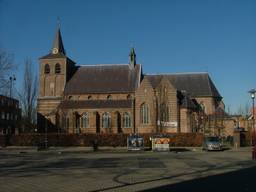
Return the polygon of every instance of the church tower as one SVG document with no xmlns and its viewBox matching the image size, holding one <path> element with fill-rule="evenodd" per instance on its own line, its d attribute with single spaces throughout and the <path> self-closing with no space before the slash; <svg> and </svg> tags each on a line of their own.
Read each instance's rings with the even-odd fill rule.
<svg viewBox="0 0 256 192">
<path fill-rule="evenodd" d="M 66 55 L 63 43 L 61 33 L 59 25 L 58 27 L 50 53 L 44 56 L 39 59 L 40 63 L 40 69 L 39 76 L 40 74 L 39 83 L 39 88 L 38 103 L 37 110 L 39 115 L 50 120 L 53 125 L 55 125 L 55 115 L 57 111 L 57 107 L 62 99 L 65 86 L 67 82 L 72 76 L 75 71 L 75 63 L 70 59 Z"/>
</svg>

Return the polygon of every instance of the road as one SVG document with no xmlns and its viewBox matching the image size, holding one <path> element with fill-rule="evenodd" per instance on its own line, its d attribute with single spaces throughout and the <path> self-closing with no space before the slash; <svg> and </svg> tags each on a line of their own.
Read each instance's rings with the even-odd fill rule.
<svg viewBox="0 0 256 192">
<path fill-rule="evenodd" d="M 53 149 L 38 152 L 35 150 L 21 149 L 0 149 L 0 192 L 20 191 L 29 192 L 36 191 L 49 192 L 64 191 L 68 192 L 95 191 L 171 191 L 187 191 L 190 189 L 196 189 L 200 191 L 223 191 L 219 189 L 231 191 L 254 191 L 252 186 L 253 182 L 248 178 L 256 176 L 256 162 L 251 160 L 250 148 L 229 150 L 221 152 L 204 152 L 199 149 L 193 150 L 184 150 L 180 149 L 169 152 L 153 152 L 149 151 L 139 152 L 128 152 L 124 149 L 118 150 L 102 150 L 96 152 L 83 148 Z"/>
</svg>

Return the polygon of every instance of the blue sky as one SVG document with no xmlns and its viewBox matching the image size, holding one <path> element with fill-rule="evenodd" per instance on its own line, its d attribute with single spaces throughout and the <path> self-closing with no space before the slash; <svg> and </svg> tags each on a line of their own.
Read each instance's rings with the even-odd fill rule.
<svg viewBox="0 0 256 192">
<path fill-rule="evenodd" d="M 134 45 L 137 55 L 137 61 L 143 65 L 143 72 L 149 73 L 208 72 L 223 97 L 226 105 L 232 112 L 236 112 L 240 106 L 244 106 L 251 101 L 247 91 L 256 87 L 255 77 L 256 67 L 256 1 L 252 0 L 144 0 L 76 0 L 69 1 L 60 0 L 0 0 L 0 47 L 15 55 L 15 62 L 18 67 L 15 73 L 17 77 L 16 86 L 19 90 L 22 81 L 23 63 L 26 58 L 32 58 L 35 72 L 38 72 L 38 58 L 49 53 L 55 35 L 58 16 L 61 21 L 61 30 L 65 48 L 69 57 L 79 64 L 88 64 L 127 63 L 130 48 Z"/>
</svg>

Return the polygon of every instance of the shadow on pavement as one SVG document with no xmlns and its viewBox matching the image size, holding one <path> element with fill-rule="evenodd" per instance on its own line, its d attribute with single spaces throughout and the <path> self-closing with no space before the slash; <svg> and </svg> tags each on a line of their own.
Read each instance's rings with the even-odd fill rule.
<svg viewBox="0 0 256 192">
<path fill-rule="evenodd" d="M 179 148 L 181 147 L 177 148 L 172 148 L 174 147 L 170 148 L 170 152 L 174 152 L 176 153 L 183 152 L 187 152 L 192 150 L 185 148 Z"/>
<path fill-rule="evenodd" d="M 255 187 L 256 170 L 256 166 L 253 167 L 239 170 L 223 174 L 220 174 L 203 178 L 196 179 L 182 182 L 181 183 L 173 184 L 168 185 L 154 188 L 147 190 L 143 190 L 148 192 L 155 191 L 170 191 L 175 192 L 198 191 L 198 192 L 202 191 L 213 192 L 220 191 L 241 192 L 248 192 L 255 191 Z"/>
</svg>

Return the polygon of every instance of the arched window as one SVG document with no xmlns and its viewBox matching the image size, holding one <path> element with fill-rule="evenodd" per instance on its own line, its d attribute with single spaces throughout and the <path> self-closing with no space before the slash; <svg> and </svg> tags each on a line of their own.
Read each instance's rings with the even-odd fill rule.
<svg viewBox="0 0 256 192">
<path fill-rule="evenodd" d="M 50 72 L 50 68 L 49 64 L 46 64 L 44 68 L 44 72 L 45 74 L 49 74 Z"/>
<path fill-rule="evenodd" d="M 69 116 L 67 114 L 63 114 L 61 118 L 61 128 L 64 132 L 68 132 L 69 126 Z"/>
<path fill-rule="evenodd" d="M 92 96 L 90 94 L 88 97 L 88 100 L 91 100 L 92 98 Z"/>
<path fill-rule="evenodd" d="M 107 97 L 107 100 L 111 100 L 112 98 L 111 94 L 110 96 L 109 94 Z"/>
<path fill-rule="evenodd" d="M 143 103 L 140 108 L 140 122 L 143 124 L 148 124 L 149 122 L 149 108 L 147 104 Z"/>
<path fill-rule="evenodd" d="M 61 73 L 61 67 L 59 63 L 58 62 L 55 66 L 55 74 L 57 74 Z"/>
<path fill-rule="evenodd" d="M 163 102 L 160 106 L 160 120 L 163 122 L 169 122 L 169 110 L 168 106 L 164 103 Z"/>
<path fill-rule="evenodd" d="M 129 113 L 125 112 L 123 118 L 123 127 L 127 128 L 131 127 L 131 118 Z"/>
<path fill-rule="evenodd" d="M 109 113 L 104 113 L 102 117 L 102 127 L 105 128 L 110 128 L 111 126 L 111 117 Z"/>
<path fill-rule="evenodd" d="M 81 118 L 81 125 L 84 129 L 85 128 L 89 127 L 89 114 L 88 113 L 84 113 Z"/>
</svg>

